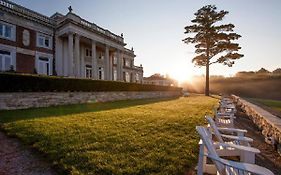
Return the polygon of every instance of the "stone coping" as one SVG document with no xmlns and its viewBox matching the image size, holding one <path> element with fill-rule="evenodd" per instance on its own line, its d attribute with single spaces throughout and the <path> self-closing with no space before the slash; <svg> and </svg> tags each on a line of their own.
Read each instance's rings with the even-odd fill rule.
<svg viewBox="0 0 281 175">
<path fill-rule="evenodd" d="M 123 100 L 143 99 L 154 98 L 163 98 L 178 97 L 182 95 L 180 91 L 119 91 L 115 92 L 26 92 L 4 93 L 0 93 L 0 110 L 9 110 L 22 109 L 42 107 L 56 106 L 74 104 L 88 103 L 99 102 L 103 102 Z"/>
<path fill-rule="evenodd" d="M 265 110 L 258 106 L 249 102 L 246 100 L 240 97 L 233 95 L 232 96 L 232 97 L 237 104 L 241 106 L 244 111 L 245 109 L 246 114 L 252 117 L 253 121 L 258 127 L 262 129 L 262 132 L 265 137 L 273 137 L 280 145 L 281 141 L 281 118 L 278 117 Z"/>
</svg>

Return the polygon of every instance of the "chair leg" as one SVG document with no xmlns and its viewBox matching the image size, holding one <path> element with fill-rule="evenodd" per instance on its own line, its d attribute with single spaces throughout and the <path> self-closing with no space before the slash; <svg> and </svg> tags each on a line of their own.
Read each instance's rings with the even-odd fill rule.
<svg viewBox="0 0 281 175">
<path fill-rule="evenodd" d="M 204 159 L 206 159 L 205 155 L 204 157 L 204 145 L 205 144 L 201 143 L 199 145 L 199 157 L 197 169 L 197 175 L 203 175 L 204 169 Z M 206 160 L 205 160 L 205 164 L 206 162 Z"/>
</svg>

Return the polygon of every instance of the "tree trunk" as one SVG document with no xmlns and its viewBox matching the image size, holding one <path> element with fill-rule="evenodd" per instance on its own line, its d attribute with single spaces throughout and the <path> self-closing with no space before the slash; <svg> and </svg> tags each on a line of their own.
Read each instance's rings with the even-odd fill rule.
<svg viewBox="0 0 281 175">
<path fill-rule="evenodd" d="M 209 61 L 207 61 L 208 63 L 206 66 L 206 74 L 205 89 L 205 96 L 209 96 Z"/>
<path fill-rule="evenodd" d="M 207 45 L 206 53 L 207 59 L 206 70 L 206 74 L 205 89 L 205 96 L 209 96 L 209 48 Z"/>
</svg>

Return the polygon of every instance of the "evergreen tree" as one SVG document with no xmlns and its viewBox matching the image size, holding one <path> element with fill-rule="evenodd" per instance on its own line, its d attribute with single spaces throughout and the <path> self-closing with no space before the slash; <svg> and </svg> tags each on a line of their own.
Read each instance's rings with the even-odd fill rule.
<svg viewBox="0 0 281 175">
<path fill-rule="evenodd" d="M 271 73 L 275 74 L 280 74 L 281 76 L 281 68 L 278 68 Z"/>
<path fill-rule="evenodd" d="M 193 62 L 198 66 L 206 66 L 206 80 L 205 95 L 209 97 L 209 66 L 215 63 L 221 63 L 230 67 L 234 64 L 234 60 L 241 58 L 243 55 L 236 52 L 241 48 L 238 43 L 231 42 L 240 38 L 241 36 L 233 32 L 234 24 L 230 24 L 214 25 L 223 19 L 225 15 L 230 12 L 222 10 L 218 12 L 216 6 L 212 5 L 207 5 L 198 10 L 195 14 L 195 18 L 191 22 L 194 24 L 185 27 L 185 34 L 194 34 L 190 37 L 188 37 L 183 40 L 186 44 L 195 44 L 196 52 L 197 56 L 193 58 L 192 63 Z M 217 59 L 213 60 L 211 59 L 217 56 Z"/>
<path fill-rule="evenodd" d="M 266 68 L 261 68 L 261 69 L 256 72 L 256 73 L 261 74 L 269 74 L 271 72 L 265 69 Z"/>
</svg>

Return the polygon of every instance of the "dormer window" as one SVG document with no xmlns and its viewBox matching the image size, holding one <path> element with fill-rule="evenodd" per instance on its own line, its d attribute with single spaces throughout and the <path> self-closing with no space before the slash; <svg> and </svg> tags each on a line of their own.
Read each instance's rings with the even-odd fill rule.
<svg viewBox="0 0 281 175">
<path fill-rule="evenodd" d="M 40 47 L 51 49 L 52 49 L 52 37 L 44 34 L 38 33 L 37 34 L 37 46 Z"/>
</svg>

